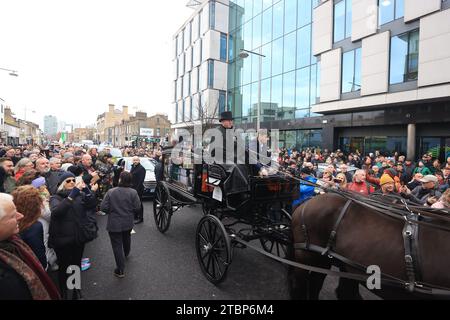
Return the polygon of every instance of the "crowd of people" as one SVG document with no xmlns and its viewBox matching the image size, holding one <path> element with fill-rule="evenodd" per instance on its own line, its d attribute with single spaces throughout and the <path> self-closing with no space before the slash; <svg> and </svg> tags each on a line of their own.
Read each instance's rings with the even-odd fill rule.
<svg viewBox="0 0 450 320">
<path fill-rule="evenodd" d="M 81 269 L 89 267 L 89 258 L 83 258 L 84 245 L 97 237 L 96 215 L 108 215 L 107 227 L 116 264 L 113 274 L 122 279 L 125 275 L 126 260 L 131 250 L 131 232 L 135 224 L 142 223 L 143 219 L 142 193 L 146 171 L 140 164 L 140 157 L 151 157 L 160 165 L 161 148 L 121 148 L 124 157 L 133 157 L 133 164 L 129 173 L 125 170 L 123 161 L 116 163 L 108 149 L 98 152 L 97 148 L 72 147 L 38 148 L 32 145 L 20 147 L 0 146 L 0 299 L 77 299 L 81 297 L 80 289 L 68 290 L 66 284 L 68 277 L 67 269 L 75 265 Z M 388 155 L 377 152 L 363 156 L 358 152 L 346 154 L 340 150 L 333 152 L 327 150 L 311 149 L 299 150 L 282 148 L 278 153 L 278 164 L 281 169 L 310 182 L 300 184 L 300 198 L 293 201 L 294 208 L 316 195 L 319 185 L 322 190 L 328 188 L 353 191 L 365 196 L 380 195 L 397 195 L 415 204 L 437 208 L 450 208 L 450 156 L 444 164 L 427 153 L 420 159 L 413 160 L 399 154 Z"/>
<path fill-rule="evenodd" d="M 311 149 L 299 150 L 282 148 L 279 152 L 278 162 L 281 168 L 299 177 L 325 188 L 329 188 L 353 191 L 365 196 L 380 195 L 397 195 L 414 204 L 441 209 L 450 209 L 450 156 L 448 156 L 445 163 L 441 163 L 438 159 L 434 159 L 432 154 L 424 154 L 421 159 L 413 160 L 399 154 L 387 155 L 377 151 L 364 156 L 358 151 L 346 155 L 340 149 L 333 152 L 327 150 Z M 303 203 L 315 195 L 317 189 L 309 184 L 301 184 L 300 197 L 293 203 L 294 207 Z"/>
<path fill-rule="evenodd" d="M 68 269 L 76 265 L 81 271 L 90 267 L 89 258 L 83 258 L 85 244 L 95 239 L 97 235 L 96 215 L 108 215 L 107 229 L 117 265 L 112 274 L 120 278 L 124 277 L 125 259 L 131 252 L 131 232 L 134 225 L 143 222 L 143 206 L 142 201 L 143 187 L 146 171 L 140 163 L 140 157 L 151 157 L 158 163 L 161 153 L 159 149 L 141 148 L 125 148 L 121 150 L 124 157 L 134 157 L 130 173 L 125 170 L 123 161 L 116 163 L 107 147 L 99 153 L 97 148 L 88 148 L 69 146 L 39 147 L 30 145 L 20 147 L 0 146 L 0 300 L 9 299 L 17 300 L 30 299 L 81 299 L 80 289 L 67 290 Z"/>
</svg>

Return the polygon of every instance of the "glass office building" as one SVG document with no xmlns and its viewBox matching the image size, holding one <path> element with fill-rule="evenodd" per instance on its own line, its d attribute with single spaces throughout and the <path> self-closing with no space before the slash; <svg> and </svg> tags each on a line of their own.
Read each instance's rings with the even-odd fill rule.
<svg viewBox="0 0 450 320">
<path fill-rule="evenodd" d="M 258 119 L 261 128 L 280 130 L 280 145 L 290 148 L 316 147 L 366 153 L 379 150 L 390 154 L 397 151 L 414 157 L 421 153 L 432 152 L 442 159 L 450 152 L 450 42 L 445 40 L 450 36 L 450 0 L 381 0 L 375 1 L 335 0 L 204 0 L 174 38 L 176 47 L 174 85 L 174 128 L 181 127 L 190 119 L 196 120 L 195 106 L 217 107 L 216 115 L 226 108 L 234 113 L 236 127 L 245 129 L 256 128 Z M 190 36 L 190 30 L 197 30 L 197 36 Z M 199 33 L 199 24 L 206 27 Z"/>
<path fill-rule="evenodd" d="M 318 0 L 299 1 L 295 0 L 237 0 L 230 1 L 229 36 L 228 107 L 234 114 L 236 124 L 243 126 L 254 126 L 256 122 L 259 98 L 259 81 L 261 81 L 261 96 L 260 119 L 262 128 L 268 127 L 270 122 L 279 121 L 287 121 L 315 116 L 311 111 L 311 105 L 315 104 L 319 94 L 318 85 L 318 61 L 312 54 L 312 17 L 313 7 L 318 4 Z M 281 133 L 281 141 L 290 146 L 302 147 L 312 142 L 320 144 L 320 130 L 300 132 L 292 130 Z M 258 54 L 250 54 L 246 59 L 240 56 L 241 49 L 248 50 Z"/>
</svg>

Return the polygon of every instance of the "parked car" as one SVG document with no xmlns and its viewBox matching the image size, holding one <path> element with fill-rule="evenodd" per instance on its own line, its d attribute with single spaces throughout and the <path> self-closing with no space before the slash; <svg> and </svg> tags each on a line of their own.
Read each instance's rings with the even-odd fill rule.
<svg viewBox="0 0 450 320">
<path fill-rule="evenodd" d="M 114 163 L 117 163 L 119 159 L 123 157 L 122 151 L 120 149 L 112 147 L 104 147 L 100 146 L 97 150 L 98 150 L 98 152 L 106 151 L 112 155 L 114 160 Z"/>
<path fill-rule="evenodd" d="M 144 157 L 140 157 L 140 162 L 142 166 L 146 169 L 146 174 L 144 182 L 144 198 L 153 197 L 155 192 L 156 185 L 155 166 L 153 159 Z M 131 167 L 133 163 L 132 161 L 133 157 L 125 157 L 118 159 L 118 163 L 121 160 L 125 162 L 124 167 L 126 171 L 131 171 Z"/>
</svg>

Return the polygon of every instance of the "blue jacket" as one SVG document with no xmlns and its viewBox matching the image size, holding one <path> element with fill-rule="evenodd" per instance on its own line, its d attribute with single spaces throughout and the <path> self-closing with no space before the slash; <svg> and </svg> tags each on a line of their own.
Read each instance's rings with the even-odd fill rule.
<svg viewBox="0 0 450 320">
<path fill-rule="evenodd" d="M 46 249 L 44 243 L 44 237 L 43 233 L 44 231 L 41 222 L 37 221 L 26 230 L 20 233 L 20 236 L 25 243 L 30 247 L 35 254 L 39 260 L 44 270 L 48 267 L 47 266 Z"/>
<path fill-rule="evenodd" d="M 293 207 L 297 207 L 311 198 L 315 195 L 315 188 L 312 186 L 307 185 L 303 183 L 300 183 L 300 197 L 294 201 L 292 205 Z M 305 179 L 306 180 L 312 183 L 316 183 L 317 179 L 313 177 L 310 176 Z"/>
</svg>

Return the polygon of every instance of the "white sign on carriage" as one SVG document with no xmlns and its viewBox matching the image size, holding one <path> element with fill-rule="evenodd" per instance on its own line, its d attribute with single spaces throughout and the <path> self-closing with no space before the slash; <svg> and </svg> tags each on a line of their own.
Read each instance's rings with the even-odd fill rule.
<svg viewBox="0 0 450 320">
<path fill-rule="evenodd" d="M 145 136 L 150 137 L 154 136 L 154 129 L 148 128 L 140 128 L 140 136 Z"/>
</svg>

